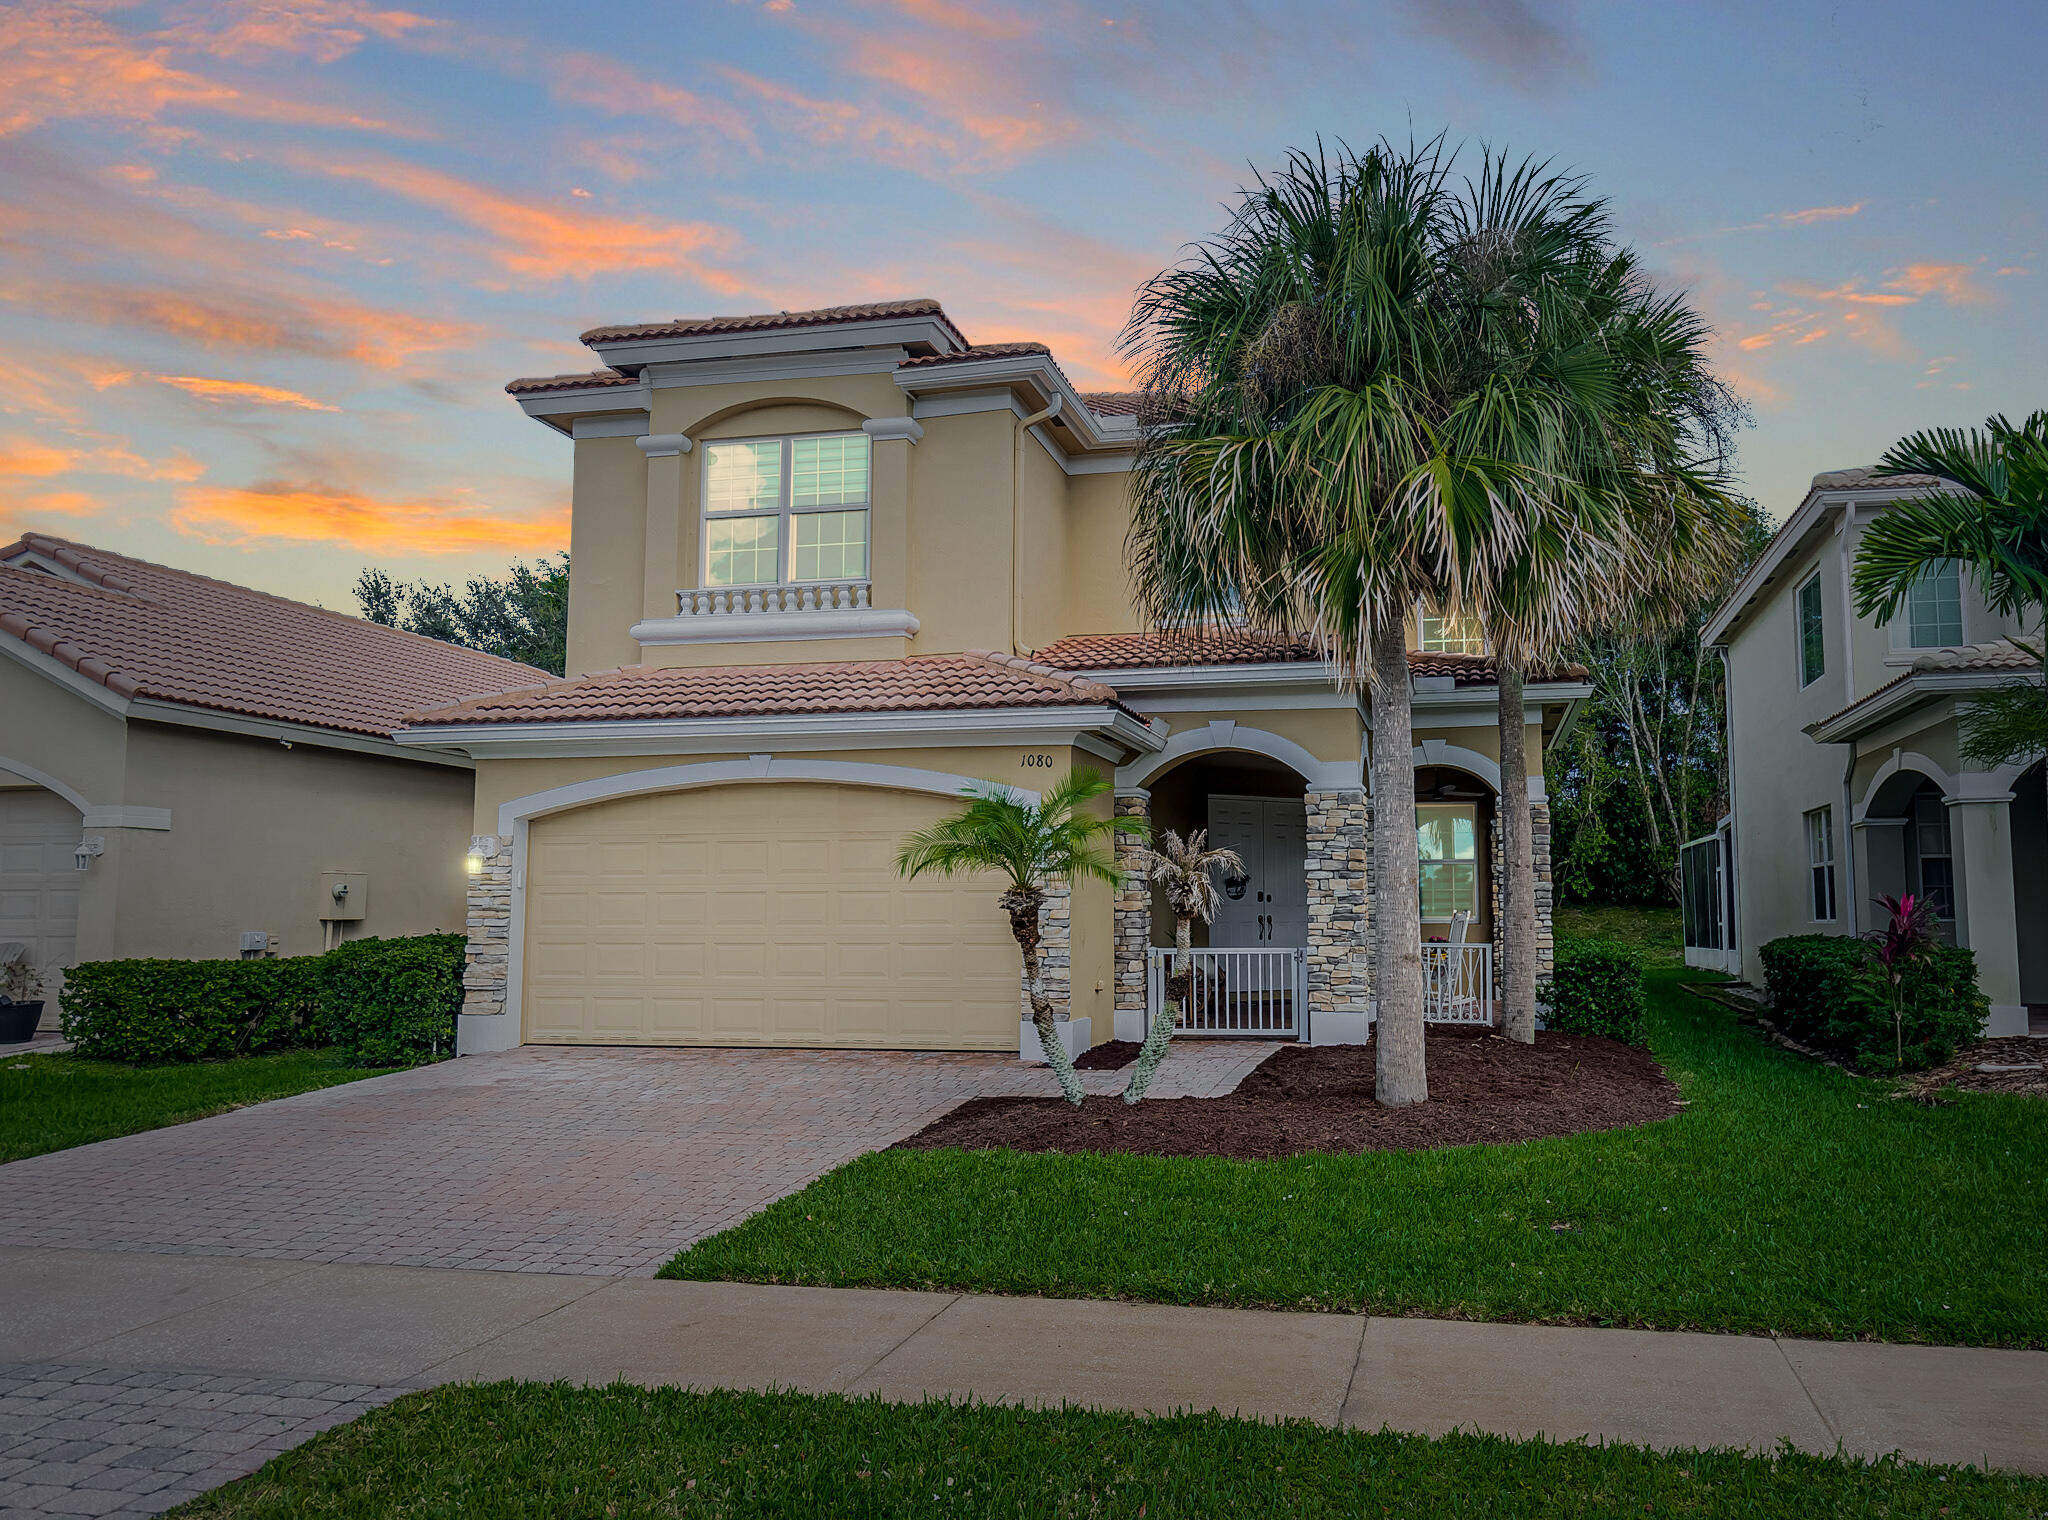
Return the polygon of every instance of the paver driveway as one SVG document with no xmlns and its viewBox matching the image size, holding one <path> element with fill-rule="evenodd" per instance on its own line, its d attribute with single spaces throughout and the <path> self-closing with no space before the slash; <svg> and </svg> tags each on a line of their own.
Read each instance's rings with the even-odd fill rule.
<svg viewBox="0 0 2048 1520">
<path fill-rule="evenodd" d="M 683 1245 L 724 1228 L 854 1156 L 904 1137 L 971 1095 L 1055 1093 L 1049 1072 L 995 1054 L 523 1048 L 317 1091 L 199 1121 L 0 1166 L 0 1243 L 337 1262 L 647 1276 Z M 1273 1045 L 1179 1042 L 1152 1089 L 1157 1096 L 1227 1092 Z M 1089 1075 L 1091 1088 L 1113 1092 L 1127 1079 L 1122 1072 Z"/>
</svg>

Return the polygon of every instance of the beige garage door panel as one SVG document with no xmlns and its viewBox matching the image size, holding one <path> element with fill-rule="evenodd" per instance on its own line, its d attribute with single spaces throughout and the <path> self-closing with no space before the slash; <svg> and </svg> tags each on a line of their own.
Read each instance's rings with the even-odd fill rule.
<svg viewBox="0 0 2048 1520">
<path fill-rule="evenodd" d="M 62 968 L 75 961 L 81 875 L 74 867 L 73 852 L 81 835 L 81 814 L 60 796 L 43 788 L 0 788 L 0 942 L 28 943 L 31 957 L 44 973 L 45 1027 L 55 1026 Z"/>
<path fill-rule="evenodd" d="M 529 834 L 524 1038 L 538 1043 L 641 1043 L 1005 1049 L 1014 1045 L 1019 998 L 1017 953 L 990 879 L 902 881 L 893 862 L 904 836 L 935 821 L 951 804 L 938 797 L 868 788 L 766 783 L 631 798 L 536 820 Z"/>
</svg>

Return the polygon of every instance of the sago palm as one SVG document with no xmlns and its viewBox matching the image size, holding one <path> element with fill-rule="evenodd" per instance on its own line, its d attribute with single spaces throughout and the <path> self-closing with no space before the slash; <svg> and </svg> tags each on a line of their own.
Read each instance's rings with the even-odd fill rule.
<svg viewBox="0 0 2048 1520">
<path fill-rule="evenodd" d="M 1441 140 L 1416 148 L 1291 155 L 1284 171 L 1247 190 L 1227 230 L 1142 287 L 1125 339 L 1145 385 L 1144 427 L 1133 473 L 1132 561 L 1146 606 L 1164 624 L 1186 626 L 1237 615 L 1256 628 L 1319 635 L 1347 682 L 1365 676 L 1372 688 L 1371 786 L 1374 815 L 1373 985 L 1377 1001 L 1376 1096 L 1390 1106 L 1426 1100 L 1410 677 L 1405 624 L 1420 598 L 1461 610 L 1475 588 L 1507 586 L 1528 566 L 1581 556 L 1590 564 L 1620 563 L 1619 524 L 1600 525 L 1601 497 L 1585 491 L 1570 512 L 1557 507 L 1559 473 L 1544 462 L 1567 451 L 1571 415 L 1559 406 L 1558 385 L 1592 393 L 1608 382 L 1595 354 L 1560 354 L 1551 373 L 1498 364 L 1471 332 L 1472 259 L 1488 251 L 1475 212 L 1458 206 Z M 1520 292 L 1483 313 L 1498 322 L 1527 321 Z M 1556 600 L 1533 600 L 1527 614 L 1540 633 L 1550 629 Z"/>
<path fill-rule="evenodd" d="M 1068 1101 L 1078 1106 L 1084 1097 L 1080 1082 L 1056 1030 L 1052 1003 L 1043 988 L 1040 969 L 1041 915 L 1048 887 L 1092 879 L 1116 886 L 1121 879 L 1108 845 L 1116 833 L 1142 831 L 1138 820 L 1097 816 L 1091 806 L 1111 790 L 1111 782 L 1093 771 L 1076 770 L 1049 785 L 1033 803 L 1023 800 L 1010 788 L 995 782 L 976 783 L 959 811 L 907 839 L 897 855 L 898 871 L 910 879 L 931 871 L 947 876 L 985 871 L 1004 881 L 998 904 L 1007 915 L 1022 956 L 1025 991 L 1043 1051 Z"/>
<path fill-rule="evenodd" d="M 1188 1012 L 1192 978 L 1191 938 L 1193 922 L 1212 923 L 1221 901 L 1216 875 L 1244 871 L 1243 859 L 1233 848 L 1208 846 L 1206 830 L 1194 830 L 1184 839 L 1172 829 L 1161 834 L 1158 844 L 1133 850 L 1127 860 L 1148 882 L 1162 890 L 1175 923 L 1175 959 L 1162 1004 L 1147 1035 L 1124 1099 L 1131 1103 L 1141 1099 L 1171 1039 L 1176 1009 Z"/>
<path fill-rule="evenodd" d="M 2036 411 L 2019 427 L 1996 415 L 1980 430 L 1937 429 L 1910 435 L 1884 454 L 1878 475 L 1922 474 L 1937 477 L 1947 487 L 1935 495 L 1896 502 L 1864 531 L 1851 579 L 1857 613 L 1887 621 L 1901 610 L 1915 583 L 1936 564 L 1952 559 L 1972 572 L 1992 612 L 2026 623 L 2048 608 L 2048 411 Z M 1979 765 L 1999 765 L 2048 749 L 2048 673 L 2040 683 L 2015 680 L 1982 695 L 1962 708 L 1963 756 Z M 2013 642 L 2040 662 L 2048 649 L 2016 638 Z"/>
</svg>

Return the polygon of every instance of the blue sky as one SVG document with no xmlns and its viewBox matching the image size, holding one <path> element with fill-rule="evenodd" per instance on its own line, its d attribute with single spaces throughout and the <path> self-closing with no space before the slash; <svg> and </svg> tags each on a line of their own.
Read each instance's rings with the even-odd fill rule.
<svg viewBox="0 0 2048 1520">
<path fill-rule="evenodd" d="M 1392 0 L 1356 5 L 1002 5 L 957 1 L 391 5 L 353 0 L 213 0 L 159 5 L 18 0 L 0 8 L 0 531 L 36 528 L 342 607 L 362 564 L 451 581 L 566 544 L 569 450 L 501 394 L 507 378 L 591 366 L 574 334 L 600 322 L 934 294 L 974 339 L 1041 338 L 1083 386 L 1122 380 L 1112 342 L 1136 283 L 1220 225 L 1231 190 L 1298 144 L 1435 134 L 1546 156 L 1589 175 L 1630 242 L 1715 325 L 1717 363 L 1754 412 L 1739 458 L 1745 488 L 1782 516 L 1815 471 L 1871 461 L 1904 431 L 2048 405 L 2043 207 L 2048 113 L 2031 68 L 2048 41 L 2048 7 L 2032 4 L 1604 4 L 1563 0 Z"/>
</svg>

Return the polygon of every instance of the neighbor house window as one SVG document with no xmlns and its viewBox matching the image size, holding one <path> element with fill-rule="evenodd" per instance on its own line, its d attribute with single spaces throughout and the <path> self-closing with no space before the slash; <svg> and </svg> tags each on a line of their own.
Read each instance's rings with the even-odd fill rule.
<svg viewBox="0 0 2048 1520">
<path fill-rule="evenodd" d="M 868 573 L 869 521 L 869 439 L 863 432 L 706 443 L 704 450 L 704 585 L 733 586 L 865 579 Z"/>
<path fill-rule="evenodd" d="M 1938 918 L 1945 922 L 1954 920 L 1954 867 L 1947 805 L 1938 793 L 1922 791 L 1913 798 L 1911 821 L 1918 864 L 1919 891 L 1933 906 Z"/>
<path fill-rule="evenodd" d="M 1812 919 L 1822 922 L 1834 921 L 1836 915 L 1836 879 L 1831 807 L 1823 807 L 1804 814 L 1810 870 L 1810 905 Z"/>
<path fill-rule="evenodd" d="M 1905 604 L 1907 641 L 1910 648 L 1939 648 L 1960 645 L 1963 641 L 1960 573 L 1956 560 L 1943 560 L 1931 565 L 1912 583 Z"/>
<path fill-rule="evenodd" d="M 1479 655 L 1486 653 L 1483 625 L 1478 618 L 1464 615 L 1446 615 L 1425 609 L 1418 611 L 1418 647 L 1421 652 Z"/>
<path fill-rule="evenodd" d="M 1420 915 L 1424 920 L 1449 920 L 1457 911 L 1477 912 L 1477 820 L 1475 808 L 1469 805 L 1432 805 L 1417 807 L 1419 855 Z"/>
<path fill-rule="evenodd" d="M 1809 685 L 1820 678 L 1825 672 L 1823 621 L 1820 576 L 1817 572 L 1799 586 L 1796 596 L 1799 665 L 1801 686 Z"/>
</svg>

